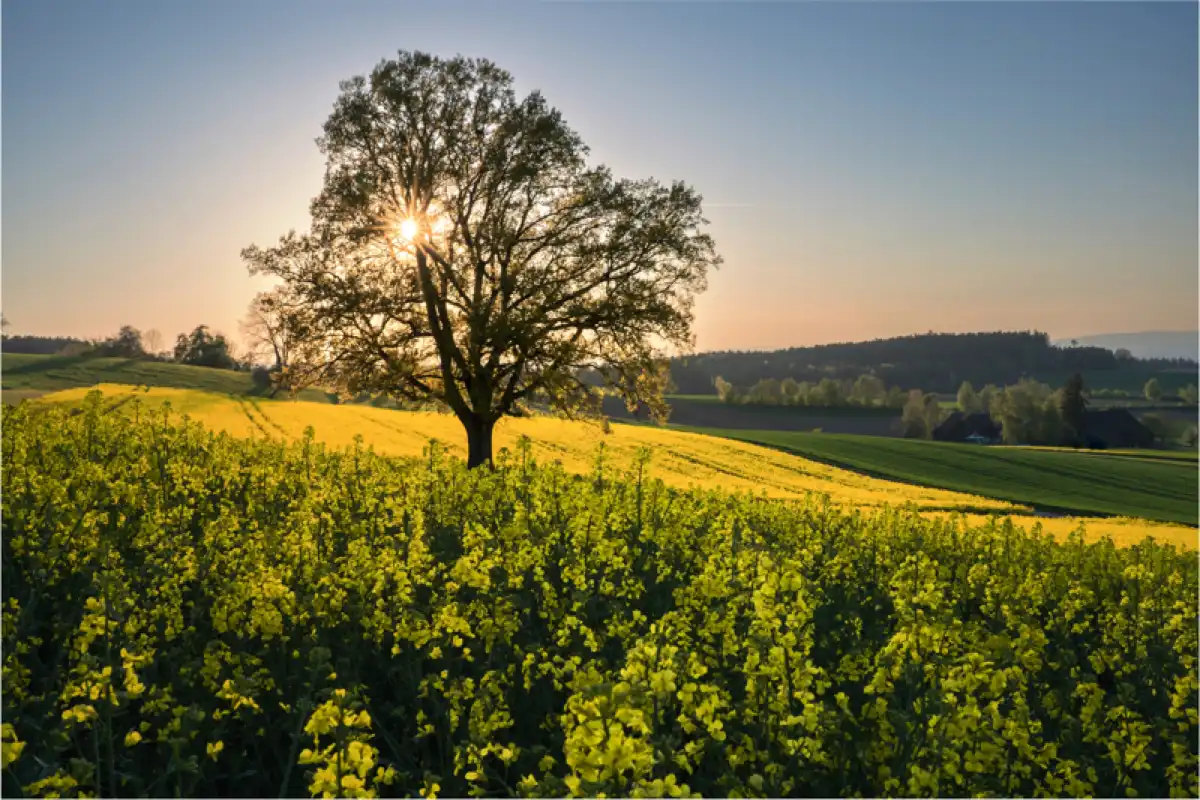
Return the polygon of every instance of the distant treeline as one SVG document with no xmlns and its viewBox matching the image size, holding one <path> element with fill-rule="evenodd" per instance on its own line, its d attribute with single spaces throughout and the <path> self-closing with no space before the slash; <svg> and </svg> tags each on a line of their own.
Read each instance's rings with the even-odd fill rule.
<svg viewBox="0 0 1200 800">
<path fill-rule="evenodd" d="M 171 361 L 183 364 L 231 370 L 250 369 L 253 365 L 247 360 L 240 361 L 234 357 L 230 343 L 222 334 L 211 332 L 206 325 L 199 325 L 189 333 L 178 335 L 173 350 L 160 349 L 160 336 L 157 331 L 145 332 L 126 324 L 115 335 L 102 339 L 87 340 L 79 338 L 4 334 L 0 339 L 0 351 L 11 354 L 46 355 L 91 358 L 109 357 Z"/>
<path fill-rule="evenodd" d="M 781 381 L 766 377 L 744 391 L 719 375 L 715 380 L 715 388 L 720 399 L 727 404 L 740 405 L 797 406 L 828 408 L 849 406 L 902 408 L 907 400 L 906 391 L 894 386 L 889 389 L 881 379 L 875 375 L 863 374 L 852 381 L 824 378 L 815 383 L 786 378 Z"/>
<path fill-rule="evenodd" d="M 964 380 L 979 385 L 991 383 L 999 385 L 1016 384 L 1022 377 L 1108 370 L 1197 370 L 1197 362 L 1186 359 L 1136 359 L 1126 350 L 1115 351 L 1093 346 L 1054 347 L 1047 333 L 1031 331 L 953 334 L 932 333 L 854 343 L 833 344 L 765 352 L 710 352 L 671 361 L 671 377 L 680 394 L 713 393 L 717 376 L 736 386 L 749 387 L 764 379 L 817 383 L 824 379 L 853 382 L 863 373 L 876 375 L 889 386 L 920 387 L 931 392 L 954 393 Z"/>
<path fill-rule="evenodd" d="M 0 349 L 8 353 L 38 355 L 57 355 L 70 348 L 86 348 L 92 345 L 90 341 L 69 337 L 56 337 L 25 335 L 10 336 L 5 334 L 0 340 Z"/>
</svg>

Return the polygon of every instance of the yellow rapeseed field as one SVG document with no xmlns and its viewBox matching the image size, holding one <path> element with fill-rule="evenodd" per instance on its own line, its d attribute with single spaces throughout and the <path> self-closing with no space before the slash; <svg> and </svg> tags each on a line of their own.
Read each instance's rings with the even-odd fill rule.
<svg viewBox="0 0 1200 800">
<path fill-rule="evenodd" d="M 600 425 L 545 417 L 502 419 L 495 433 L 495 447 L 514 449 L 521 435 L 531 439 L 533 455 L 540 461 L 558 460 L 569 471 L 586 472 L 594 466 L 600 443 L 604 445 L 605 463 L 620 471 L 630 467 L 639 448 L 651 449 L 650 474 L 673 486 L 748 492 L 784 499 L 798 499 L 811 492 L 826 494 L 835 502 L 869 511 L 886 506 L 913 505 L 929 516 L 963 514 L 974 524 L 992 515 L 1011 516 L 1022 528 L 1040 524 L 1044 530 L 1062 539 L 1082 524 L 1089 539 L 1108 537 L 1123 547 L 1148 537 L 1193 549 L 1197 548 L 1197 529 L 1180 525 L 1132 518 L 1034 517 L 1030 508 L 984 497 L 873 478 L 764 447 L 722 438 L 649 426 L 613 425 L 606 434 Z M 435 438 L 452 454 L 465 458 L 465 434 L 454 416 L 427 412 L 404 412 L 359 405 L 333 405 L 287 400 L 264 400 L 187 389 L 151 388 L 104 384 L 87 389 L 70 389 L 45 396 L 40 402 L 77 403 L 95 388 L 112 397 L 115 406 L 134 396 L 153 408 L 169 401 L 171 408 L 215 430 L 243 437 L 300 439 L 307 427 L 313 427 L 315 439 L 332 447 L 350 446 L 358 435 L 379 454 L 416 457 Z"/>
</svg>

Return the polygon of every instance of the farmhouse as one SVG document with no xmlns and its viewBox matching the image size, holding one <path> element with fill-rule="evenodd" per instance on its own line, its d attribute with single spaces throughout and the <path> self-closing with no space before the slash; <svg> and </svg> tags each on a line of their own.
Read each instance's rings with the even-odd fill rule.
<svg viewBox="0 0 1200 800">
<path fill-rule="evenodd" d="M 1082 423 L 1083 444 L 1090 448 L 1142 448 L 1153 447 L 1156 441 L 1154 433 L 1125 409 L 1088 410 L 1084 412 Z M 973 413 L 968 415 L 960 411 L 953 413 L 932 432 L 932 438 L 939 441 L 985 444 L 995 444 L 1000 442 L 1002 437 L 1002 426 L 986 413 Z"/>
<path fill-rule="evenodd" d="M 1156 440 L 1154 433 L 1127 410 L 1122 408 L 1084 411 L 1083 420 L 1083 436 L 1086 446 L 1096 448 L 1146 448 L 1155 446 Z"/>
<path fill-rule="evenodd" d="M 986 413 L 965 414 L 957 410 L 932 431 L 932 438 L 939 441 L 956 442 L 968 442 L 982 444 L 994 444 L 1001 440 L 1001 426 Z"/>
</svg>

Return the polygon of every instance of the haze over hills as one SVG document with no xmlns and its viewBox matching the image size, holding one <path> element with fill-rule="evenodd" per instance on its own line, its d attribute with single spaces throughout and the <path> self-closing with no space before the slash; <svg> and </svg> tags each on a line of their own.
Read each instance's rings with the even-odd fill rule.
<svg viewBox="0 0 1200 800">
<path fill-rule="evenodd" d="M 1060 346 L 1069 346 L 1072 340 L 1082 346 L 1102 347 L 1113 350 L 1125 348 L 1136 358 L 1183 358 L 1200 361 L 1200 331 L 1153 331 L 1130 333 L 1103 334 L 1054 340 L 1054 344 Z"/>
</svg>

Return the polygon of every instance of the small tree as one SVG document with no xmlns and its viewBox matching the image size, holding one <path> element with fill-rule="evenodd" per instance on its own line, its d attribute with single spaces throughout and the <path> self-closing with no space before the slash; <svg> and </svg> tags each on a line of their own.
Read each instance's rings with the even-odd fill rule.
<svg viewBox="0 0 1200 800">
<path fill-rule="evenodd" d="M 230 351 L 229 344 L 223 335 L 210 333 L 207 326 L 199 325 L 189 334 L 180 334 L 177 339 L 174 354 L 175 361 L 184 364 L 224 369 L 234 369 L 237 365 Z"/>
<path fill-rule="evenodd" d="M 1144 387 L 1144 395 L 1147 400 L 1157 403 L 1162 397 L 1163 393 L 1161 387 L 1157 378 L 1151 378 L 1146 383 Z"/>
<path fill-rule="evenodd" d="M 1200 395 L 1196 386 L 1192 384 L 1188 384 L 1179 391 L 1180 400 L 1185 404 L 1190 405 L 1197 405 Z"/>
<path fill-rule="evenodd" d="M 721 376 L 716 376 L 714 383 L 719 399 L 723 402 L 729 404 L 734 404 L 740 401 L 739 392 L 733 384 L 725 380 Z"/>
<path fill-rule="evenodd" d="M 747 400 L 751 403 L 761 405 L 780 405 L 782 400 L 782 391 L 778 380 L 771 378 L 760 379 L 747 393 Z"/>
<path fill-rule="evenodd" d="M 927 394 L 919 390 L 911 390 L 902 413 L 903 435 L 907 438 L 929 439 L 941 420 L 941 411 L 937 396 L 931 393 Z"/>
<path fill-rule="evenodd" d="M 288 311 L 284 304 L 288 301 L 281 292 L 267 293 L 258 293 L 250 305 L 246 317 L 241 324 L 241 331 L 246 343 L 247 359 L 256 363 L 267 358 L 273 371 L 280 371 L 288 365 L 291 346 L 291 335 L 287 328 Z"/>
<path fill-rule="evenodd" d="M 1114 351 L 1114 356 L 1117 361 L 1125 363 L 1131 362 L 1134 360 L 1131 351 L 1125 348 L 1119 348 Z"/>
<path fill-rule="evenodd" d="M 801 404 L 800 397 L 800 385 L 794 378 L 788 377 L 783 380 L 780 384 L 780 388 L 783 402 L 788 405 L 797 405 Z"/>
<path fill-rule="evenodd" d="M 970 382 L 963 381 L 957 393 L 957 403 L 960 410 L 967 414 L 975 413 L 983 409 L 978 396 Z"/>
<path fill-rule="evenodd" d="M 885 399 L 885 403 L 888 408 L 899 409 L 904 409 L 908 397 L 901 388 L 897 386 L 893 386 L 888 391 Z"/>
<path fill-rule="evenodd" d="M 128 358 L 136 358 L 144 356 L 145 352 L 140 331 L 132 326 L 126 325 L 121 327 L 118 333 L 102 342 L 94 349 L 93 353 L 98 356 Z"/>
<path fill-rule="evenodd" d="M 877 376 L 869 374 L 863 374 L 856 380 L 851 389 L 850 396 L 851 401 L 858 405 L 865 407 L 873 406 L 882 402 L 886 395 L 886 389 L 883 380 Z"/>
<path fill-rule="evenodd" d="M 1085 385 L 1081 374 L 1075 373 L 1066 382 L 1061 392 L 1059 409 L 1061 414 L 1062 422 L 1068 427 L 1071 438 L 1077 443 L 1081 440 L 1084 433 L 1083 426 L 1084 415 L 1088 403 L 1085 393 Z"/>
<path fill-rule="evenodd" d="M 982 412 L 991 414 L 994 401 L 1001 390 L 996 386 L 992 384 L 987 384 L 978 392 L 978 403 L 979 407 Z"/>
<path fill-rule="evenodd" d="M 822 407 L 835 407 L 843 404 L 843 395 L 842 388 L 839 382 L 830 378 L 823 378 L 813 389 L 810 395 L 810 405 Z"/>
<path fill-rule="evenodd" d="M 151 355 L 157 355 L 161 353 L 163 345 L 163 338 L 161 332 L 157 329 L 152 328 L 144 332 L 142 338 L 145 345 L 146 352 Z"/>
</svg>

